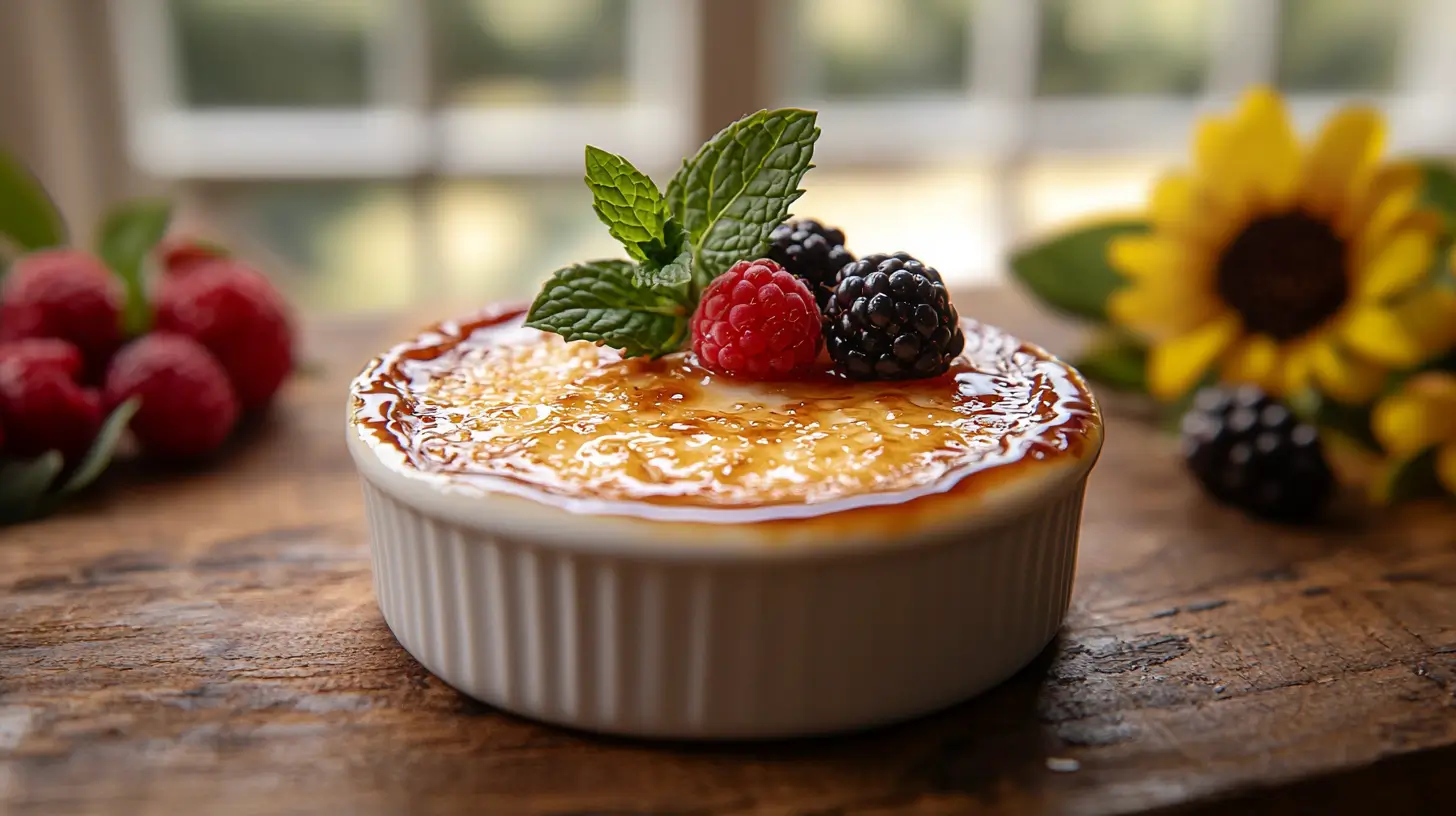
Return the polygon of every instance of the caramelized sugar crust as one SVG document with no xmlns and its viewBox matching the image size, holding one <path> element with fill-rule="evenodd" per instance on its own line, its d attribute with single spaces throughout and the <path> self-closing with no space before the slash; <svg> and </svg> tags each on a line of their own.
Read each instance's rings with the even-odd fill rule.
<svg viewBox="0 0 1456 816">
<path fill-rule="evenodd" d="M 399 450 L 413 469 L 485 485 L 528 487 L 560 496 L 663 506 L 736 509 L 815 506 L 821 513 L 854 505 L 857 497 L 904 498 L 948 490 L 966 477 L 1064 456 L 1079 456 L 1099 424 L 1092 398 L 1081 378 L 1059 361 L 991 327 L 965 320 L 966 350 L 947 375 L 926 381 L 866 384 L 842 379 L 826 369 L 807 381 L 745 384 L 696 367 L 689 354 L 624 360 L 614 351 L 521 327 L 521 313 L 514 310 L 459 324 L 447 323 L 374 361 L 356 383 L 352 415 L 379 439 Z"/>
</svg>

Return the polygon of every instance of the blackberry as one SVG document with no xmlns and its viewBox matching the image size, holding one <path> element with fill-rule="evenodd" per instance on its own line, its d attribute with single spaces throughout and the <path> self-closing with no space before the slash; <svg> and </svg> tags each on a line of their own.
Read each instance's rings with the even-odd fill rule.
<svg viewBox="0 0 1456 816">
<path fill-rule="evenodd" d="M 768 257 L 807 283 L 822 311 L 833 292 L 837 274 L 843 266 L 856 259 L 845 247 L 845 235 L 840 229 L 826 227 L 811 218 L 784 222 L 771 232 Z"/>
<path fill-rule="evenodd" d="M 933 377 L 944 373 L 964 346 L 964 336 L 959 319 L 938 271 L 900 251 L 892 255 L 874 254 L 846 265 L 839 271 L 833 297 L 825 307 L 824 333 L 828 350 L 840 371 L 851 378 L 892 380 Z"/>
<path fill-rule="evenodd" d="M 1183 456 L 1196 479 L 1214 498 L 1262 518 L 1289 523 L 1309 522 L 1320 514 L 1331 497 L 1336 482 L 1324 457 L 1317 429 L 1298 421 L 1287 408 L 1254 386 L 1234 388 L 1209 387 L 1200 391 L 1182 421 Z"/>
</svg>

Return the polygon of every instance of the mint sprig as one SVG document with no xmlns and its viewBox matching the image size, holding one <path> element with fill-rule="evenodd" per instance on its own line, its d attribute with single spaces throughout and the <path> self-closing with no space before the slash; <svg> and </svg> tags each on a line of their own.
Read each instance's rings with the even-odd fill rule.
<svg viewBox="0 0 1456 816">
<path fill-rule="evenodd" d="M 603 260 L 574 265 L 555 271 L 526 315 L 526 326 L 559 334 L 567 340 L 582 340 L 606 344 L 621 351 L 624 356 L 659 356 L 679 348 L 686 336 L 691 307 L 676 296 L 678 290 L 686 291 L 689 274 L 686 269 L 676 275 L 685 278 L 680 284 L 643 287 L 635 278 L 636 267 L 627 260 Z"/>
<path fill-rule="evenodd" d="M 820 135 L 814 111 L 793 109 L 757 112 L 723 129 L 690 160 L 685 161 L 667 187 L 667 201 L 674 218 L 684 227 L 693 255 L 700 290 L 739 260 L 760 257 L 766 249 L 771 231 L 787 217 L 790 205 L 804 193 L 798 186 L 811 164 L 814 145 Z"/>
<path fill-rule="evenodd" d="M 622 157 L 589 145 L 585 152 L 585 181 L 593 197 L 593 210 L 633 260 L 597 261 L 572 265 L 554 272 L 528 311 L 525 325 L 573 339 L 612 345 L 626 356 L 660 356 L 680 349 L 687 336 L 690 317 L 708 284 L 738 261 L 762 257 L 771 232 L 788 214 L 788 207 L 804 193 L 798 186 L 809 168 L 818 133 L 815 111 L 786 109 L 754 113 L 726 128 L 685 161 L 663 194 L 650 178 Z"/>
<path fill-rule="evenodd" d="M 585 181 L 593 196 L 593 208 L 614 238 L 621 242 L 630 257 L 641 263 L 654 259 L 664 263 L 678 254 L 677 246 L 669 246 L 667 237 L 669 216 L 665 200 L 655 184 L 625 158 L 588 145 L 585 152 Z"/>
</svg>

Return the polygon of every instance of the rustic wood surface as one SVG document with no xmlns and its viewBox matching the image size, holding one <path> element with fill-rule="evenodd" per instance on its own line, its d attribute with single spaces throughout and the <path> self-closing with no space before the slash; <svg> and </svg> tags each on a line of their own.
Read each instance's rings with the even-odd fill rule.
<svg viewBox="0 0 1456 816">
<path fill-rule="evenodd" d="M 465 699 L 431 676 L 397 645 L 374 604 L 358 489 L 343 444 L 344 385 L 355 368 L 406 328 L 400 320 L 354 319 L 312 324 L 307 343 L 325 373 L 296 382 L 271 418 L 244 436 L 221 465 L 188 473 L 123 466 L 90 499 L 51 519 L 0 532 L 0 813 L 567 813 L 820 814 L 1024 812 L 1107 813 L 1172 809 L 1220 812 L 1450 812 L 1456 764 L 1456 514 L 1442 508 L 1410 508 L 1386 516 L 1352 513 L 1320 530 L 1291 531 L 1255 524 L 1203 500 L 1178 469 L 1172 444 L 1112 403 L 1108 446 L 1091 484 L 1073 610 L 1062 635 L 1032 667 L 978 700 L 926 720 L 866 735 L 773 745 L 667 746 L 602 739 L 534 725 Z M 985 294 L 966 309 L 1057 346 L 1068 336 L 1004 294 Z"/>
</svg>

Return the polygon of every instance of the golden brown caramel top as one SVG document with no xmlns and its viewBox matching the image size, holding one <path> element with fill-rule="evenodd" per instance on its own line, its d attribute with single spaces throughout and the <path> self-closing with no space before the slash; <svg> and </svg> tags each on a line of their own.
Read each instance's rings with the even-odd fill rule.
<svg viewBox="0 0 1456 816">
<path fill-rule="evenodd" d="M 805 382 L 751 383 L 721 377 L 696 366 L 689 354 L 624 360 L 614 351 L 521 327 L 517 311 L 463 324 L 446 324 L 374 361 L 355 384 L 354 416 L 419 470 L 492 487 L 609 502 L 635 502 L 667 508 L 791 510 L 777 515 L 817 514 L 860 503 L 867 497 L 900 500 L 947 489 L 969 473 L 1062 455 L 1077 456 L 1097 418 L 1086 385 L 1065 365 L 993 328 L 966 320 L 966 350 L 944 377 L 910 382 L 854 382 L 823 371 Z"/>
</svg>

